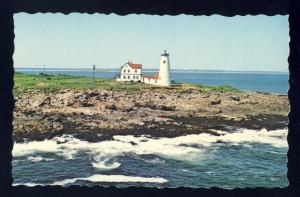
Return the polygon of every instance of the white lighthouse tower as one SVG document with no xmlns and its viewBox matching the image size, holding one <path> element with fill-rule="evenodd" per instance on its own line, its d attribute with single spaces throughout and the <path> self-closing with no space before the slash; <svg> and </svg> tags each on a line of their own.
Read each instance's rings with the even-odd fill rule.
<svg viewBox="0 0 300 197">
<path fill-rule="evenodd" d="M 149 84 L 161 86 L 165 86 L 167 87 L 171 86 L 170 75 L 170 66 L 169 55 L 165 50 L 163 54 L 161 54 L 160 65 L 160 69 L 158 75 L 153 75 L 147 76 L 143 75 L 142 80 L 143 83 Z"/>
<path fill-rule="evenodd" d="M 158 75 L 159 80 L 158 81 L 158 85 L 163 86 L 169 86 L 171 85 L 170 76 L 170 66 L 169 55 L 165 50 L 163 54 L 161 54 L 160 64 L 159 77 Z"/>
</svg>

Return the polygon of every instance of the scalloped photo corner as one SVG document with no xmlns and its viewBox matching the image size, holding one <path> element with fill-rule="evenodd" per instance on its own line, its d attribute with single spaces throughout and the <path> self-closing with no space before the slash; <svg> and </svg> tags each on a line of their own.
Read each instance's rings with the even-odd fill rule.
<svg viewBox="0 0 300 197">
<path fill-rule="evenodd" d="M 204 188 L 218 187 L 227 189 L 251 187 L 282 188 L 288 186 L 287 171 L 287 129 L 289 106 L 288 95 L 288 73 L 289 37 L 288 16 L 244 16 L 226 17 L 218 15 L 204 16 L 181 15 L 175 16 L 139 15 L 131 14 L 126 16 L 97 14 L 33 14 L 19 13 L 14 15 L 15 30 L 14 77 L 14 93 L 16 104 L 14 112 L 13 131 L 14 146 L 13 151 L 13 171 L 14 185 L 54 185 L 67 186 L 74 185 L 127 187 L 132 186 L 142 187 L 175 188 L 179 187 Z"/>
</svg>

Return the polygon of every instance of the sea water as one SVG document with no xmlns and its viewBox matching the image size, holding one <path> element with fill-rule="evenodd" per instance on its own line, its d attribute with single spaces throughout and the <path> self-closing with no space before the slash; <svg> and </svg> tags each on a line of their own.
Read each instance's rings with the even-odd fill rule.
<svg viewBox="0 0 300 197">
<path fill-rule="evenodd" d="M 65 186 L 74 185 L 86 185 L 91 186 L 95 185 L 124 187 L 133 186 L 160 187 L 211 187 L 232 188 L 255 187 L 284 187 L 288 186 L 287 171 L 287 129 L 275 130 L 251 130 L 241 128 L 237 131 L 218 131 L 219 137 L 208 134 L 189 135 L 172 138 L 153 138 L 149 136 L 133 136 L 129 135 L 123 136 L 113 136 L 112 140 L 96 142 L 92 143 L 78 139 L 71 135 L 65 135 L 48 140 L 40 141 L 30 141 L 22 143 L 15 143 L 13 151 L 13 169 L 14 185 L 25 185 L 29 186 L 42 185 L 60 185 Z M 288 73 L 256 72 L 195 71 L 175 71 L 171 73 L 172 79 L 178 82 L 199 83 L 209 85 L 228 85 L 242 90 L 259 91 L 280 94 L 286 94 L 288 89 Z M 76 76 L 92 76 L 92 71 L 80 69 L 47 69 L 46 74 L 66 74 Z M 97 70 L 95 76 L 103 78 L 113 78 L 118 70 Z M 37 74 L 44 71 L 40 69 L 28 69 L 17 69 L 15 70 L 27 73 Z M 148 74 L 154 72 L 147 69 Z"/>
<path fill-rule="evenodd" d="M 214 85 L 221 86 L 225 85 L 234 87 L 241 90 L 256 91 L 272 93 L 281 94 L 287 94 L 288 88 L 288 73 L 282 72 L 249 72 L 227 71 L 187 70 L 171 70 L 171 79 L 177 82 L 195 83 L 199 84 L 208 85 Z M 57 69 L 49 68 L 45 70 L 47 74 L 65 74 L 75 76 L 83 76 L 92 77 L 92 70 L 86 69 Z M 95 71 L 95 77 L 104 78 L 108 78 L 113 79 L 120 71 L 116 69 L 100 69 Z M 25 73 L 38 74 L 44 72 L 43 69 L 37 68 L 16 68 L 16 72 L 17 71 Z M 154 74 L 155 70 L 148 69 L 144 69 L 143 72 L 145 75 Z"/>
<path fill-rule="evenodd" d="M 91 186 L 95 185 L 124 187 L 133 186 L 158 187 L 204 187 L 208 188 L 214 186 L 223 188 L 264 187 L 285 187 L 289 183 L 286 176 L 287 150 L 288 145 L 286 139 L 287 129 L 275 130 L 257 130 L 241 129 L 234 132 L 216 131 L 219 136 L 204 133 L 168 138 L 153 138 L 149 136 L 113 136 L 113 140 L 102 141 L 93 143 L 78 139 L 71 135 L 66 135 L 49 140 L 24 142 L 15 144 L 13 152 L 13 173 L 15 185 L 23 184 L 28 186 L 43 185 L 55 185 L 68 186 L 73 184 Z"/>
</svg>

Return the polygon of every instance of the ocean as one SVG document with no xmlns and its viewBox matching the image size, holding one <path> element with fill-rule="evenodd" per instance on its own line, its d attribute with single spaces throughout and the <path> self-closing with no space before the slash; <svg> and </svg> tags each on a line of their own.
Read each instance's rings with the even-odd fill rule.
<svg viewBox="0 0 300 197">
<path fill-rule="evenodd" d="M 158 187 L 188 187 L 203 188 L 219 187 L 228 189 L 250 187 L 284 187 L 288 186 L 287 171 L 287 154 L 288 148 L 287 139 L 287 128 L 276 130 L 251 130 L 243 128 L 233 131 L 225 131 L 217 130 L 218 136 L 204 133 L 200 134 L 181 136 L 173 138 L 155 138 L 143 135 L 139 136 L 113 136 L 112 140 L 96 142 L 89 142 L 78 139 L 71 135 L 65 135 L 42 141 L 31 141 L 20 143 L 15 143 L 13 151 L 13 169 L 14 185 L 25 185 L 29 186 L 42 185 L 59 185 L 63 186 L 76 185 L 94 185 L 124 187 L 133 186 Z M 229 85 L 242 90 L 267 92 L 278 94 L 286 94 L 288 87 L 288 73 L 255 72 L 195 71 L 171 71 L 172 79 L 178 82 L 198 83 L 210 85 Z M 80 76 L 92 76 L 91 71 L 86 70 L 46 69 L 47 74 L 66 74 Z M 118 72 L 114 70 L 97 70 L 96 77 L 111 78 Z M 39 73 L 44 71 L 36 69 L 16 69 L 16 71 L 30 73 Z"/>
<path fill-rule="evenodd" d="M 251 72 L 229 71 L 189 70 L 172 70 L 171 73 L 171 79 L 177 82 L 196 83 L 206 85 L 218 85 L 216 86 L 226 85 L 234 87 L 241 90 L 254 91 L 266 92 L 270 93 L 283 94 L 287 94 L 288 88 L 288 73 L 282 72 Z M 83 76 L 92 77 L 92 71 L 87 69 L 58 69 L 48 68 L 45 70 L 47 74 L 64 74 L 76 76 Z M 119 69 L 98 69 L 95 73 L 95 77 L 104 78 L 113 78 L 119 73 Z M 21 72 L 34 74 L 38 74 L 44 72 L 42 68 L 16 68 L 16 72 Z M 146 75 L 155 73 L 155 70 L 147 69 L 142 72 Z"/>
<path fill-rule="evenodd" d="M 287 143 L 286 139 L 287 129 L 269 131 L 263 130 L 252 130 L 243 129 L 234 133 L 219 131 L 220 136 L 213 136 L 209 134 L 187 135 L 174 138 L 152 138 L 148 136 L 114 136 L 112 140 L 91 143 L 67 135 L 39 142 L 15 143 L 13 153 L 13 170 L 14 184 L 31 186 L 40 185 L 55 185 L 68 186 L 73 184 L 91 186 L 95 185 L 124 187 L 133 186 L 158 187 L 203 187 L 207 188 L 214 187 L 219 187 L 228 189 L 250 187 L 285 187 L 289 184 L 286 176 L 287 150 Z"/>
</svg>

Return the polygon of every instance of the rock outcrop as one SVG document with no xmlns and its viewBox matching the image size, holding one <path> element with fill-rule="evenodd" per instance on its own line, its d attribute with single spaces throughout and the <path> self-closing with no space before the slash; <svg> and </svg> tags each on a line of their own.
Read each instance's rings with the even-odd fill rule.
<svg viewBox="0 0 300 197">
<path fill-rule="evenodd" d="M 278 128 L 286 126 L 287 115 L 289 110 L 289 105 L 287 96 L 283 96 L 270 94 L 251 92 L 221 92 L 217 91 L 207 92 L 192 89 L 183 91 L 158 89 L 160 90 L 144 90 L 140 92 L 113 91 L 103 90 L 94 91 L 74 90 L 47 91 L 37 90 L 23 90 L 16 93 L 16 106 L 14 114 L 14 136 L 16 140 L 21 140 L 26 138 L 35 139 L 47 138 L 65 133 L 71 133 L 80 136 L 88 136 L 89 140 L 93 140 L 97 136 L 110 136 L 114 134 L 132 134 L 136 135 L 149 134 L 155 136 L 175 136 L 180 134 L 191 133 L 209 132 L 214 128 L 224 128 L 229 125 L 231 126 L 255 128 L 270 127 Z"/>
</svg>

